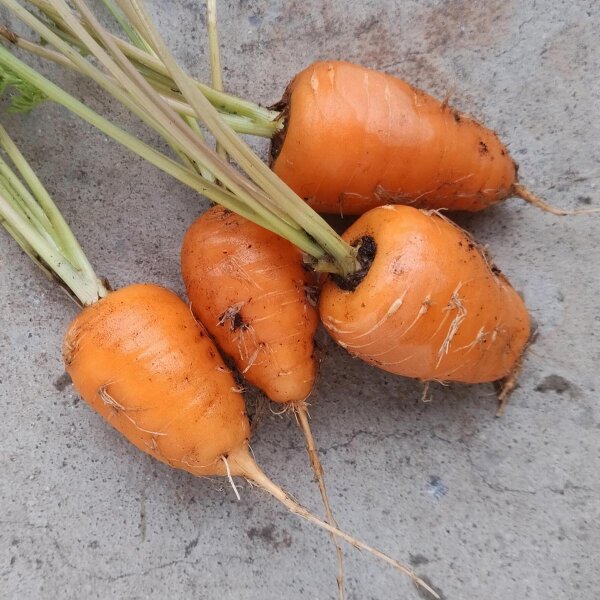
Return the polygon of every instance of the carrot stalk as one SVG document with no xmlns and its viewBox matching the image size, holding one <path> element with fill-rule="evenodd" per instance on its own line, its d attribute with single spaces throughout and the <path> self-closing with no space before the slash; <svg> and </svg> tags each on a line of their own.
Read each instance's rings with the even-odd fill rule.
<svg viewBox="0 0 600 600">
<path fill-rule="evenodd" d="M 109 48 L 114 59 L 98 44 L 61 0 L 53 0 L 48 3 L 118 82 L 116 87 L 78 52 L 64 42 L 28 11 L 24 9 L 14 0 L 0 0 L 9 9 L 120 101 L 130 108 L 136 103 L 138 115 L 142 111 L 147 122 L 170 142 L 177 144 L 188 156 L 207 167 L 239 198 L 251 204 L 252 208 L 270 222 L 270 229 L 287 238 L 317 259 L 316 268 L 348 274 L 357 269 L 356 250 L 346 243 L 315 213 L 268 169 L 220 118 L 216 111 L 177 65 L 140 6 L 133 2 L 121 7 L 133 23 L 169 66 L 185 98 L 208 127 L 245 171 L 252 175 L 256 184 L 251 184 L 209 149 L 162 100 L 140 75 L 122 53 L 118 45 L 100 25 L 83 2 L 76 2 L 88 25 Z M 291 237 L 288 233 L 290 227 L 299 233 Z M 138 22 L 130 18 L 132 10 L 138 17 Z M 126 96 L 120 88 L 121 84 L 127 91 Z M 139 20 L 139 14 L 144 15 L 144 20 Z M 279 227 L 282 220 L 286 225 Z"/>
<path fill-rule="evenodd" d="M 318 259 L 324 256 L 324 252 L 302 232 L 299 232 L 274 216 L 262 210 L 260 206 L 251 207 L 240 198 L 198 175 L 118 127 L 42 76 L 10 53 L 7 49 L 0 45 L 0 64 L 17 74 L 24 81 L 40 90 L 51 100 L 63 106 L 104 133 L 176 179 L 203 195 L 265 228 L 275 232 L 285 238 L 308 254 Z M 114 93 L 119 94 L 117 87 Z M 124 103 L 128 100 L 123 98 Z"/>
<path fill-rule="evenodd" d="M 209 47 L 210 64 L 211 70 L 211 87 L 219 91 L 223 91 L 221 60 L 219 44 L 217 20 L 217 11 L 216 0 L 206 0 L 207 14 L 207 23 Z M 216 151 L 222 158 L 226 158 L 226 152 L 219 142 L 216 143 Z"/>
<path fill-rule="evenodd" d="M 248 117 L 261 126 L 271 130 L 271 134 L 279 130 L 282 126 L 278 119 L 280 115 L 277 111 L 266 109 L 254 103 L 214 89 L 196 80 L 195 84 L 217 109 L 230 114 Z M 177 89 L 163 63 L 153 55 L 116 36 L 109 34 L 124 53 L 139 68 L 144 68 L 143 74 L 151 78 L 159 76 L 173 89 Z M 30 3 L 37 7 L 51 20 L 64 29 L 69 29 L 59 14 L 50 4 L 47 0 L 30 0 Z M 71 35 L 72 42 L 82 50 L 85 49 L 81 42 Z"/>
<path fill-rule="evenodd" d="M 2 160 L 2 175 L 4 179 L 4 185 L 0 185 L 0 218 L 4 226 L 16 240 L 24 251 L 45 271 L 55 273 L 65 289 L 69 290 L 82 306 L 90 305 L 106 295 L 107 291 L 104 285 L 95 274 L 82 249 L 51 198 L 3 126 L 0 124 L 0 144 L 26 182 L 20 181 L 17 175 L 6 162 Z M 36 204 L 36 217 L 29 207 L 32 201 Z M 42 225 L 42 221 L 52 225 L 47 229 Z"/>
</svg>

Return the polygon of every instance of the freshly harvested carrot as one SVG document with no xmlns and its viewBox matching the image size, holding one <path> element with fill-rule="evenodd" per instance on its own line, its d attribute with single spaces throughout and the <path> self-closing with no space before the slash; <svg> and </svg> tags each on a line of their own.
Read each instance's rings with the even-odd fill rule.
<svg viewBox="0 0 600 600">
<path fill-rule="evenodd" d="M 57 280 L 83 308 L 66 333 L 63 349 L 65 367 L 78 391 L 90 406 L 138 448 L 165 463 L 198 476 L 222 475 L 228 477 L 236 492 L 233 476 L 245 477 L 272 495 L 292 512 L 357 547 L 375 555 L 411 577 L 415 583 L 439 596 L 409 568 L 318 518 L 292 498 L 261 471 L 249 451 L 250 428 L 243 398 L 230 372 L 207 333 L 196 321 L 189 308 L 177 295 L 159 286 L 148 284 L 132 285 L 111 293 L 97 276 L 76 239 L 52 200 L 4 129 L 0 125 L 0 144 L 24 180 L 0 156 L 0 223 L 35 262 Z"/>
<path fill-rule="evenodd" d="M 66 368 L 77 390 L 90 406 L 137 447 L 160 461 L 200 476 L 226 475 L 225 460 L 232 448 L 243 448 L 250 434 L 243 397 L 237 389 L 232 373 L 227 369 L 208 335 L 196 322 L 185 303 L 171 291 L 155 285 L 141 284 L 128 286 L 110 294 L 103 300 L 86 308 L 74 319 L 65 336 L 63 354 Z"/>
<path fill-rule="evenodd" d="M 226 209 L 215 206 L 199 217 L 188 229 L 182 245 L 181 264 L 187 295 L 194 313 L 206 327 L 224 353 L 230 357 L 247 380 L 260 389 L 273 401 L 283 403 L 301 403 L 309 396 L 314 383 L 317 369 L 313 341 L 318 322 L 317 311 L 309 296 L 316 291 L 314 275 L 304 267 L 302 253 L 287 241 Z"/>
<path fill-rule="evenodd" d="M 271 148 L 273 171 L 317 211 L 325 213 L 361 214 L 372 208 L 386 204 L 404 204 L 416 207 L 457 211 L 479 211 L 511 196 L 517 196 L 555 214 L 566 215 L 572 212 L 553 208 L 522 186 L 517 179 L 517 165 L 495 133 L 474 120 L 396 77 L 347 62 L 326 61 L 313 64 L 294 77 L 278 107 L 285 127 L 274 135 Z"/>
<path fill-rule="evenodd" d="M 330 276 L 322 287 L 319 307 L 323 324 L 335 340 L 351 354 L 386 371 L 423 380 L 455 381 L 469 383 L 491 382 L 508 376 L 518 365 L 530 334 L 530 320 L 523 300 L 467 233 L 439 214 L 415 209 L 411 207 L 386 205 L 370 211 L 358 219 L 343 235 L 345 240 L 359 247 L 364 270 L 349 281 Z"/>
<path fill-rule="evenodd" d="M 337 527 L 325 485 L 324 474 L 310 427 L 306 401 L 313 387 L 317 371 L 314 338 L 319 320 L 316 305 L 316 277 L 304 265 L 302 253 L 289 242 L 222 207 L 216 206 L 203 213 L 188 229 L 184 238 L 181 254 L 182 273 L 192 311 L 205 326 L 221 350 L 233 360 L 238 371 L 250 382 L 264 392 L 269 399 L 292 409 L 304 434 L 309 455 L 325 508 L 328 521 Z M 340 598 L 344 598 L 344 572 L 342 549 L 336 542 Z"/>
<path fill-rule="evenodd" d="M 448 209 L 454 211 L 480 211 L 511 196 L 517 196 L 543 210 L 559 216 L 598 213 L 600 209 L 566 210 L 551 206 L 518 181 L 516 164 L 496 134 L 468 116 L 450 107 L 447 100 L 441 101 L 395 77 L 344 61 L 322 61 L 313 64 L 295 76 L 280 102 L 268 109 L 197 82 L 193 83 L 221 113 L 235 131 L 270 138 L 272 166 L 276 173 L 317 211 L 325 213 L 360 214 L 374 207 L 390 203 L 432 209 Z M 168 68 L 152 53 L 112 36 L 113 41 L 127 57 L 135 61 L 142 76 L 184 117 L 194 116 L 195 112 L 185 95 L 179 92 Z M 59 54 L 22 38 L 8 28 L 0 28 L 0 36 L 23 49 L 71 68 L 78 68 Z M 52 0 L 35 0 L 34 4 L 61 29 L 71 30 L 63 16 L 52 7 Z"/>
</svg>

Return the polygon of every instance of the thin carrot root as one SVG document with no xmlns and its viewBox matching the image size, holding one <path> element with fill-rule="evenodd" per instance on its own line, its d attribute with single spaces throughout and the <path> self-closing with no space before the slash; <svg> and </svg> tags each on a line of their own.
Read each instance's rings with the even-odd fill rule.
<svg viewBox="0 0 600 600">
<path fill-rule="evenodd" d="M 502 417 L 504 414 L 505 408 L 509 398 L 512 393 L 517 386 L 522 367 L 520 360 L 511 372 L 502 382 L 498 396 L 498 404 L 496 412 L 496 417 Z"/>
<path fill-rule="evenodd" d="M 228 457 L 234 474 L 245 477 L 248 481 L 257 485 L 284 505 L 289 511 L 310 522 L 320 528 L 342 539 L 359 550 L 365 551 L 382 560 L 409 577 L 417 587 L 424 589 L 434 598 L 440 600 L 439 594 L 426 582 L 422 579 L 408 566 L 392 558 L 381 551 L 350 535 L 344 531 L 322 520 L 296 501 L 281 488 L 269 479 L 252 458 L 245 448 L 230 453 Z"/>
<path fill-rule="evenodd" d="M 513 187 L 513 193 L 518 197 L 544 211 L 557 216 L 575 216 L 596 213 L 600 212 L 600 208 L 572 210 L 559 209 L 547 203 L 524 186 L 516 182 Z"/>
<path fill-rule="evenodd" d="M 304 435 L 308 454 L 315 477 L 318 484 L 322 499 L 325 509 L 327 522 L 338 529 L 338 526 L 331 508 L 325 483 L 324 472 L 311 430 L 309 421 L 309 417 L 306 402 L 294 405 L 295 412 L 300 427 Z M 343 552 L 336 535 L 332 533 L 331 537 L 336 549 L 337 579 L 340 600 L 344 600 L 345 596 L 344 573 L 344 561 Z"/>
</svg>

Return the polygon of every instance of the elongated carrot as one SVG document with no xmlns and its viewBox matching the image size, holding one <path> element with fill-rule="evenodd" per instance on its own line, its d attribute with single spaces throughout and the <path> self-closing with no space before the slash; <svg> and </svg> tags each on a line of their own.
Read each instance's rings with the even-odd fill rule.
<svg viewBox="0 0 600 600">
<path fill-rule="evenodd" d="M 84 308 L 71 324 L 65 337 L 63 351 L 65 366 L 76 388 L 89 405 L 139 449 L 165 463 L 198 476 L 216 475 L 227 476 L 234 487 L 233 476 L 243 476 L 272 495 L 291 511 L 329 532 L 393 565 L 437 597 L 436 593 L 407 567 L 315 516 L 274 483 L 261 470 L 248 451 L 250 429 L 243 398 L 236 386 L 234 379 L 205 330 L 196 322 L 187 305 L 175 294 L 159 286 L 148 284 L 132 285 L 110 293 L 95 273 L 58 209 L 4 129 L 0 125 L 0 143 L 22 176 L 23 182 L 6 161 L 0 160 L 2 179 L 0 187 L 0 222 L 33 260 L 54 276 Z"/>
<path fill-rule="evenodd" d="M 296 75 L 278 106 L 286 127 L 275 134 L 271 149 L 273 170 L 317 211 L 327 213 L 360 214 L 374 207 L 386 204 L 405 204 L 420 208 L 447 209 L 455 211 L 479 211 L 511 196 L 518 196 L 542 209 L 558 215 L 581 214 L 591 211 L 567 211 L 551 207 L 519 183 L 517 176 L 518 167 L 496 134 L 473 119 L 398 78 L 351 63 L 339 61 L 316 62 Z"/>
<path fill-rule="evenodd" d="M 204 324 L 223 352 L 231 358 L 242 375 L 274 401 L 292 409 L 305 436 L 307 448 L 326 511 L 328 522 L 336 526 L 324 480 L 324 473 L 310 428 L 306 401 L 314 385 L 317 369 L 314 342 L 318 321 L 316 305 L 317 283 L 313 273 L 308 270 L 298 249 L 282 238 L 221 207 L 213 207 L 196 220 L 188 230 L 183 241 L 181 256 L 182 273 L 193 312 Z M 340 599 L 344 598 L 344 571 L 342 550 L 336 542 Z"/>
<path fill-rule="evenodd" d="M 529 317 L 523 301 L 496 267 L 490 261 L 468 234 L 443 217 L 408 207 L 387 205 L 368 212 L 357 220 L 344 234 L 345 240 L 361 246 L 365 272 L 350 282 L 331 278 L 323 285 L 320 300 L 320 311 L 323 323 L 334 339 L 350 353 L 380 368 L 397 374 L 424 380 L 455 381 L 473 383 L 493 381 L 507 377 L 518 365 L 530 334 Z"/>
</svg>

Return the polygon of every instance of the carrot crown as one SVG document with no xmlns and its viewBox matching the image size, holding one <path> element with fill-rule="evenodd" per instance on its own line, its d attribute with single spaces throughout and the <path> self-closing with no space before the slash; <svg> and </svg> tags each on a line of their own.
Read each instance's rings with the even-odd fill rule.
<svg viewBox="0 0 600 600">
<path fill-rule="evenodd" d="M 175 160 L 155 150 L 94 112 L 17 58 L 5 48 L 0 48 L 0 63 L 7 72 L 78 115 L 155 165 L 214 201 L 285 238 L 311 257 L 316 269 L 347 275 L 357 270 L 356 250 L 340 238 L 335 231 L 265 165 L 232 128 L 232 118 L 277 128 L 276 114 L 203 85 L 188 76 L 173 57 L 140 0 L 117 0 L 121 13 L 111 0 L 103 0 L 134 42 L 129 44 L 110 34 L 99 22 L 84 0 L 73 0 L 78 12 L 73 12 L 64 0 L 36 0 L 32 1 L 52 23 L 47 24 L 14 0 L 0 0 L 18 18 L 37 33 L 53 50 L 23 40 L 5 28 L 3 36 L 17 46 L 71 68 L 89 77 L 159 134 L 174 150 L 179 160 Z M 240 167 L 246 177 L 207 144 L 198 125 L 199 121 L 212 134 L 220 146 Z M 239 105 L 240 113 L 226 116 L 214 107 L 220 103 L 228 112 L 232 105 Z M 102 68 L 92 63 L 88 56 L 92 56 Z"/>
</svg>

